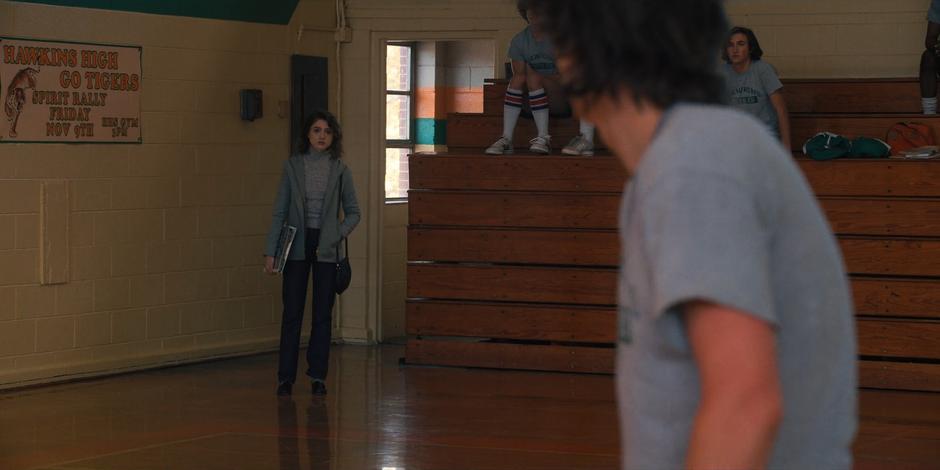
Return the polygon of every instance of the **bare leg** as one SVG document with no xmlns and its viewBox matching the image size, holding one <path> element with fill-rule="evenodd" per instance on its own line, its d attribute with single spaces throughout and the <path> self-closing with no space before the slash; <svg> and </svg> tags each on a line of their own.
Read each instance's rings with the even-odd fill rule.
<svg viewBox="0 0 940 470">
<path fill-rule="evenodd" d="M 538 132 L 538 137 L 547 139 L 549 135 L 549 103 L 544 84 L 543 76 L 527 65 L 527 72 L 526 76 L 529 93 L 529 102 L 532 113 Z M 547 146 L 546 152 L 538 151 L 540 153 L 547 153 Z"/>
<path fill-rule="evenodd" d="M 940 24 L 928 22 L 928 29 L 925 38 L 925 50 L 922 55 L 920 65 L 920 78 L 921 96 L 925 98 L 937 97 L 937 76 L 938 70 L 937 47 L 938 36 L 940 38 Z"/>
<path fill-rule="evenodd" d="M 520 61 L 512 61 L 513 70 L 513 74 L 509 81 L 504 99 L 503 114 L 503 132 L 501 137 L 484 151 L 487 155 L 503 155 L 513 153 L 512 142 L 515 128 L 519 117 L 522 111 L 522 107 L 525 101 L 523 89 L 526 83 L 526 66 L 524 62 Z"/>
<path fill-rule="evenodd" d="M 512 66 L 513 74 L 509 82 L 508 88 L 516 90 L 523 90 L 527 82 L 527 66 L 524 62 L 516 61 L 512 61 Z"/>
<path fill-rule="evenodd" d="M 525 68 L 525 82 L 530 92 L 543 88 L 544 84 L 544 80 L 541 74 L 537 72 L 528 65 L 526 63 Z M 515 76 L 515 67 L 514 69 L 514 78 Z"/>
</svg>

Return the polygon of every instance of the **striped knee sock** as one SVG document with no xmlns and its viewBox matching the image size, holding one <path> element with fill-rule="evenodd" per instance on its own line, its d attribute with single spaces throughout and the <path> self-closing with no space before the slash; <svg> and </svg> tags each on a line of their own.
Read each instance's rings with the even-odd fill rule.
<svg viewBox="0 0 940 470">
<path fill-rule="evenodd" d="M 928 115 L 933 115 L 937 114 L 937 97 L 922 97 L 922 102 L 923 114 Z"/>
<path fill-rule="evenodd" d="M 529 92 L 529 102 L 538 132 L 538 136 L 545 136 L 549 135 L 549 110 L 548 99 L 544 88 Z"/>
<path fill-rule="evenodd" d="M 504 100 L 504 127 L 503 136 L 512 141 L 513 135 L 516 124 L 521 112 L 523 100 L 523 93 L 521 90 L 507 89 Z"/>
</svg>

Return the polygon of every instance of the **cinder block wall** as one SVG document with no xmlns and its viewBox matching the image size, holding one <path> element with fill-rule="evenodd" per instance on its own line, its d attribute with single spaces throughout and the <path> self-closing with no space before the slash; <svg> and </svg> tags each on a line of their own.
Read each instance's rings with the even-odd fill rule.
<svg viewBox="0 0 940 470">
<path fill-rule="evenodd" d="M 853 77 L 916 77 L 926 29 L 926 13 L 931 0 L 903 0 L 891 1 L 869 0 L 727 0 L 727 7 L 732 23 L 753 28 L 766 54 L 765 58 L 777 68 L 781 75 L 788 78 Z"/>
<path fill-rule="evenodd" d="M 495 77 L 493 42 L 484 40 L 473 40 L 471 41 L 450 41 L 444 43 L 443 57 L 441 62 L 445 72 L 443 90 L 444 94 L 445 112 L 474 113 L 483 113 L 483 85 L 484 79 Z M 506 51 L 500 51 L 495 57 L 501 60 L 505 60 Z"/>
<path fill-rule="evenodd" d="M 300 53 L 336 59 L 331 34 L 308 32 L 298 39 L 298 25 L 333 28 L 335 9 L 331 0 L 302 1 L 290 25 L 273 25 L 51 6 L 0 1 L 0 35 L 39 39 L 143 46 L 143 76 L 141 100 L 143 145 L 0 144 L 0 388 L 72 377 L 275 349 L 279 330 L 280 280 L 261 274 L 261 251 L 282 161 L 288 156 L 289 118 L 278 116 L 278 102 L 289 100 L 289 54 Z M 44 200 L 50 214 L 59 214 L 68 220 L 68 258 L 51 261 L 69 265 L 66 283 L 47 285 L 40 284 L 40 238 L 39 213 Z M 264 91 L 265 117 L 250 123 L 238 119 L 238 89 L 258 88 Z M 67 199 L 39 198 L 43 185 L 54 182 L 67 188 Z"/>
</svg>

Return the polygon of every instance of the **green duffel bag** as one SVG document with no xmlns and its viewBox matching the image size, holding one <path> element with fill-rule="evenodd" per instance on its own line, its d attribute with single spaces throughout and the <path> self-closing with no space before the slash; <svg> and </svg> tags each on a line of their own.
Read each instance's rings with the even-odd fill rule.
<svg viewBox="0 0 940 470">
<path fill-rule="evenodd" d="M 843 136 L 828 132 L 821 132 L 812 137 L 805 142 L 803 148 L 803 153 L 815 160 L 829 160 L 850 155 L 851 149 L 851 142 Z"/>
<path fill-rule="evenodd" d="M 848 156 L 855 158 L 882 158 L 890 156 L 891 148 L 886 142 L 876 138 L 863 137 L 859 137 L 851 141 L 851 150 Z"/>
</svg>

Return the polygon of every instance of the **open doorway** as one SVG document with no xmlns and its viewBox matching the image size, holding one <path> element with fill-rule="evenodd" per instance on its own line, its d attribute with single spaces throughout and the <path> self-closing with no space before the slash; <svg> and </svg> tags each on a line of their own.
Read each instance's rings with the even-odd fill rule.
<svg viewBox="0 0 940 470">
<path fill-rule="evenodd" d="M 495 54 L 494 41 L 490 39 L 469 40 L 409 41 L 391 41 L 386 44 L 385 117 L 385 206 L 383 211 L 382 262 L 381 329 L 383 342 L 403 342 L 405 338 L 408 204 L 408 157 L 416 152 L 446 152 L 446 120 L 449 113 L 479 113 L 483 111 L 483 79 L 495 77 Z"/>
</svg>

